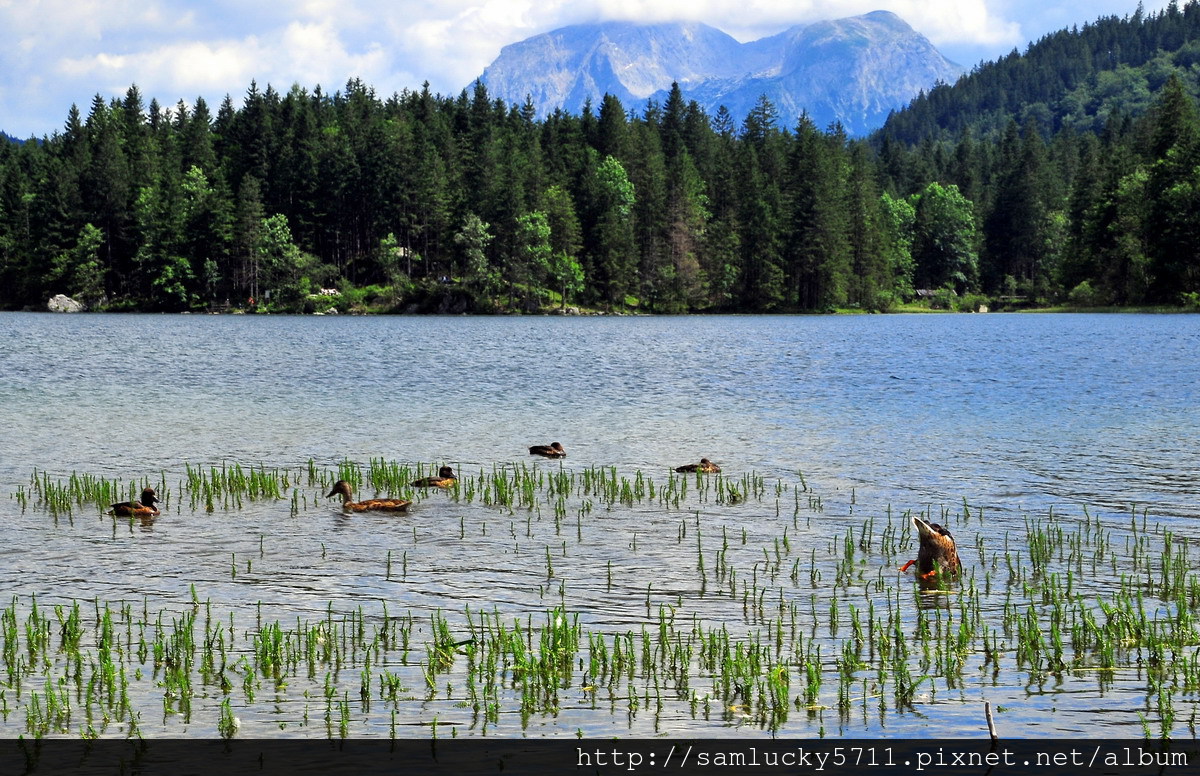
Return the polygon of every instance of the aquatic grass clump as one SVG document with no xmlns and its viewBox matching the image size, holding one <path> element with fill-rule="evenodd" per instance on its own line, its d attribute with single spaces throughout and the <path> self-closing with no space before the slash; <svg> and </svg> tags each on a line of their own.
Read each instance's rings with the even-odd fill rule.
<svg viewBox="0 0 1200 776">
<path fill-rule="evenodd" d="M 264 726 L 314 727 L 331 737 L 392 733 L 403 723 L 429 730 L 464 712 L 456 731 L 507 734 L 553 720 L 565 710 L 615 717 L 642 733 L 680 716 L 792 733 L 879 728 L 926 705 L 967 704 L 979 689 L 1035 693 L 1048 682 L 1145 683 L 1145 722 L 1156 736 L 1185 725 L 1179 702 L 1200 689 L 1198 543 L 1152 521 L 1145 507 L 1117 515 L 1020 512 L 995 528 L 981 522 L 985 509 L 966 500 L 958 507 L 869 505 L 861 488 L 823 497 L 808 483 L 750 475 L 686 475 L 517 463 L 461 472 L 458 486 L 420 503 L 430 520 L 363 522 L 330 516 L 339 531 L 387 532 L 359 579 L 403 596 L 398 581 L 418 589 L 465 568 L 432 553 L 441 545 L 481 557 L 507 556 L 502 566 L 539 578 L 523 602 L 457 612 L 452 597 L 397 615 L 392 601 L 345 607 L 330 601 L 323 615 L 282 617 L 266 603 L 234 603 L 218 612 L 194 585 L 173 604 L 15 598 L 0 613 L 0 720 L 30 735 L 123 735 L 132 730 L 176 735 L 183 724 L 214 735 Z M 377 460 L 269 470 L 261 466 L 187 467 L 173 498 L 176 513 L 286 501 L 292 516 L 315 507 L 332 513 L 322 496 L 337 477 L 393 493 L 430 467 Z M 963 577 L 926 590 L 895 569 L 916 551 L 912 514 L 952 527 L 966 566 Z M 40 471 L 24 492 L 29 506 L 53 511 L 42 495 L 86 492 L 84 477 L 58 483 Z M 244 544 L 229 548 L 229 577 L 250 576 L 253 557 Z M 328 569 L 324 535 L 310 562 Z M 79 508 L 75 495 L 57 502 Z M 259 534 L 258 558 L 269 549 Z"/>
<path fill-rule="evenodd" d="M 690 496 L 698 502 L 737 505 L 750 499 L 761 501 L 770 494 L 765 476 L 749 473 L 736 478 L 720 474 L 697 477 L 693 488 L 689 490 L 689 476 L 668 471 L 664 483 L 639 470 L 626 477 L 614 467 L 590 467 L 582 471 L 550 470 L 525 463 L 494 465 L 491 472 L 463 473 L 448 491 L 452 500 L 507 508 L 511 514 L 520 509 L 539 513 L 544 505 L 553 513 L 558 530 L 568 515 L 568 501 L 578 501 L 577 519 L 590 513 L 596 500 L 608 510 L 652 503 L 664 508 L 685 508 Z M 178 492 L 192 511 L 242 510 L 248 502 L 290 499 L 292 516 L 324 503 L 324 496 L 334 481 L 347 480 L 355 490 L 368 486 L 377 493 L 418 501 L 427 496 L 411 488 L 410 482 L 438 469 L 439 464 L 403 463 L 375 457 L 366 467 L 345 458 L 332 468 L 318 466 L 311 458 L 303 467 L 268 469 L 263 463 L 247 466 L 234 462 L 203 466 L 184 462 Z M 27 491 L 23 486 L 13 496 L 25 509 L 32 503 L 54 515 L 69 514 L 74 507 L 92 503 L 105 510 L 111 502 L 136 499 L 144 487 L 153 485 L 165 503 L 171 504 L 172 493 L 164 471 L 156 483 L 135 479 L 128 483 L 73 473 L 66 481 L 52 479 L 48 472 L 34 472 Z M 778 501 L 789 487 L 780 479 L 771 488 Z M 819 509 L 819 500 L 810 498 L 809 508 Z"/>
<path fill-rule="evenodd" d="M 282 500 L 293 483 L 298 483 L 301 479 L 300 472 L 277 469 L 268 470 L 261 464 L 257 467 L 244 467 L 236 463 L 222 462 L 221 466 L 197 467 L 185 463 L 185 480 L 181 489 L 190 495 L 190 506 L 194 511 L 201 502 L 207 511 L 214 511 L 216 502 L 220 500 L 223 510 L 243 508 L 243 500 Z"/>
<path fill-rule="evenodd" d="M 132 482 L 125 486 L 119 481 L 74 472 L 65 480 L 52 480 L 48 472 L 35 470 L 29 480 L 29 492 L 22 488 L 17 491 L 17 498 L 23 509 L 28 505 L 30 492 L 36 497 L 38 504 L 47 510 L 52 516 L 71 515 L 76 507 L 91 505 L 106 512 L 110 504 L 125 500 L 136 499 L 149 483 L 145 481 L 138 483 Z"/>
</svg>

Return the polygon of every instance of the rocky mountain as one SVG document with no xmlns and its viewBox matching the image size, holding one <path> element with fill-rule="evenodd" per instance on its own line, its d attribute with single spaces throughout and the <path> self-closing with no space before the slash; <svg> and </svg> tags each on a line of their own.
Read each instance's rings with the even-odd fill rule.
<svg viewBox="0 0 1200 776">
<path fill-rule="evenodd" d="M 922 90 L 927 90 L 939 81 L 953 82 L 964 70 L 944 58 L 930 42 L 893 13 L 878 11 L 861 16 L 796 26 L 774 36 L 743 44 L 722 31 L 700 23 L 638 24 L 626 21 L 568 26 L 506 46 L 480 77 L 492 96 L 517 105 L 531 98 L 541 117 L 559 108 L 578 113 L 589 97 L 596 107 L 605 93 L 616 95 L 627 109 L 637 109 L 649 99 L 663 100 L 673 81 L 679 83 L 686 99 L 695 99 L 712 115 L 723 104 L 739 122 L 763 94 L 777 107 L 782 124 L 791 126 L 803 110 L 822 128 L 836 119 L 852 134 L 864 134 L 882 125 L 891 110 L 903 107 Z"/>
</svg>

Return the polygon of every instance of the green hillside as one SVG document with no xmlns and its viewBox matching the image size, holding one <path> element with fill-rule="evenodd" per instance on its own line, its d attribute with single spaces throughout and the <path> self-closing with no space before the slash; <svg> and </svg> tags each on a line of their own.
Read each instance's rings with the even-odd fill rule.
<svg viewBox="0 0 1200 776">
<path fill-rule="evenodd" d="M 892 114 L 879 134 L 913 145 L 931 138 L 956 138 L 969 131 L 977 138 L 999 139 L 1010 120 L 1023 125 L 1030 121 L 1046 136 L 1064 130 L 1101 132 L 1110 116 L 1143 115 L 1157 93 L 1172 75 L 1179 77 L 1193 97 L 1200 92 L 1200 6 L 1193 2 L 1181 8 L 1174 3 L 1161 13 L 1146 16 L 1141 7 L 1127 18 L 1109 17 L 1078 27 L 1053 33 L 1030 45 L 1023 55 L 1015 50 L 1004 58 L 980 65 L 952 85 L 942 84 L 915 99 L 907 109 Z"/>
<path fill-rule="evenodd" d="M 955 187 L 972 203 L 978 234 L 978 288 L 996 301 L 1018 303 L 1071 303 L 1084 306 L 1197 303 L 1200 284 L 1200 138 L 1195 97 L 1200 79 L 1200 5 L 1192 2 L 1181 8 L 1174 3 L 1160 14 L 1101 19 L 1080 29 L 1057 32 L 1030 46 L 1027 52 L 981 66 L 952 86 L 940 86 L 891 118 L 873 138 L 887 189 L 911 196 L 932 180 Z"/>
</svg>

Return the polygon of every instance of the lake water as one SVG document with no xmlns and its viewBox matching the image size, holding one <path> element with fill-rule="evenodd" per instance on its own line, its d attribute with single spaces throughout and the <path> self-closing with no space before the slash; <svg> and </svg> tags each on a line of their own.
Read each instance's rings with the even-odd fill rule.
<svg viewBox="0 0 1200 776">
<path fill-rule="evenodd" d="M 402 657 L 383 649 L 375 662 L 404 677 L 410 703 L 359 705 L 359 664 L 336 680 L 330 707 L 328 668 L 256 694 L 198 683 L 189 715 L 171 709 L 159 682 L 131 680 L 139 733 L 214 736 L 223 699 L 249 735 L 428 735 L 432 717 L 461 735 L 873 735 L 979 735 L 984 699 L 1004 708 L 997 721 L 1009 736 L 1140 735 L 1163 724 L 1136 655 L 1099 678 L 1083 654 L 1073 670 L 1033 671 L 1018 658 L 1006 596 L 1036 597 L 1035 582 L 1006 583 L 1003 555 L 1019 553 L 1030 522 L 1063 514 L 1074 530 L 1094 519 L 1116 534 L 1114 560 L 1137 545 L 1138 521 L 1149 535 L 1196 541 L 1200 511 L 1200 316 L 1052 315 L 574 318 L 152 316 L 0 314 L 0 493 L 0 581 L 21 623 L 33 605 L 85 603 L 85 615 L 109 602 L 170 615 L 205 600 L 245 653 L 264 621 L 290 626 L 350 611 L 412 615 L 413 652 Z M 801 649 L 827 675 L 813 703 L 795 703 L 787 717 L 765 725 L 755 703 L 720 698 L 710 672 L 696 666 L 691 689 L 672 689 L 668 703 L 641 672 L 596 697 L 584 638 L 577 670 L 554 705 L 522 708 L 512 687 L 499 694 L 490 723 L 463 701 L 464 657 L 427 694 L 421 670 L 436 615 L 465 640 L 470 610 L 539 626 L 559 604 L 590 634 L 609 636 L 657 629 L 668 606 L 682 632 L 721 627 L 747 641 L 771 632 L 769 612 L 746 605 L 746 590 L 760 590 L 808 640 Z M 905 626 L 918 627 L 920 598 L 891 556 L 916 551 L 862 542 L 853 575 L 834 586 L 841 536 L 889 522 L 905 532 L 909 512 L 929 511 L 952 528 L 979 593 L 980 619 L 1003 631 L 1007 661 L 993 674 L 984 637 L 964 650 L 966 670 L 947 680 L 913 656 L 913 671 L 930 675 L 910 703 L 893 702 L 894 673 L 865 653 L 852 673 L 856 700 L 838 704 L 837 661 L 848 634 L 827 622 L 831 607 L 902 607 Z M 549 505 L 512 510 L 439 492 L 421 496 L 408 516 L 344 516 L 323 497 L 329 480 L 299 482 L 299 472 L 379 459 L 425 469 L 444 462 L 482 482 L 497 469 L 583 475 L 597 468 L 669 482 L 669 468 L 706 456 L 720 464 L 729 482 L 762 480 L 763 492 L 726 500 L 695 486 L 680 506 L 645 497 L 614 505 L 573 492 L 559 521 Z M 150 525 L 114 520 L 94 505 L 55 516 L 30 493 L 34 470 L 56 481 L 78 474 L 165 485 L 171 505 Z M 295 471 L 284 499 L 193 509 L 182 494 L 186 467 L 236 465 Z M 1115 588 L 1123 566 L 1103 560 L 1075 584 L 1075 597 L 1098 597 Z M 28 729 L 28 698 L 9 689 L 0 735 Z M 562 463 L 528 458 L 526 447 L 555 440 L 569 451 Z M 1177 730 L 1194 714 L 1194 687 L 1171 695 Z M 78 706 L 68 722 L 40 732 L 69 736 L 88 724 Z M 793 672 L 788 697 L 804 695 L 803 667 L 781 660 Z M 738 571 L 732 585 L 713 570 L 721 552 Z M 114 718 L 99 734 L 124 735 L 130 723 Z M 151 662 L 133 660 L 126 668 L 159 678 Z M 52 660 L 44 675 L 55 681 L 66 670 Z M 348 727 L 323 718 L 334 707 Z"/>
</svg>

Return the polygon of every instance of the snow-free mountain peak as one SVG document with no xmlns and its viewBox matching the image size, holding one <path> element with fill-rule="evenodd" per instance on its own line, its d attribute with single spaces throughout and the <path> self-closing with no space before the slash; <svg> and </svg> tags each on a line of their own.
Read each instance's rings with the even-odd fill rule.
<svg viewBox="0 0 1200 776">
<path fill-rule="evenodd" d="M 763 94 L 775 104 L 784 123 L 791 124 L 805 111 L 820 127 L 837 120 L 852 134 L 863 134 L 881 125 L 889 113 L 939 81 L 952 82 L 963 72 L 901 18 L 883 10 L 864 15 L 795 26 L 767 38 L 744 43 L 711 26 L 696 22 L 639 23 L 614 21 L 565 27 L 506 46 L 480 77 L 492 96 L 517 105 L 530 98 L 541 117 L 559 108 L 578 113 L 589 98 L 596 105 L 606 93 L 618 97 L 627 109 L 636 110 L 649 99 L 662 100 L 673 82 L 679 82 L 686 99 L 696 99 L 711 115 L 723 104 L 740 121 Z"/>
</svg>

